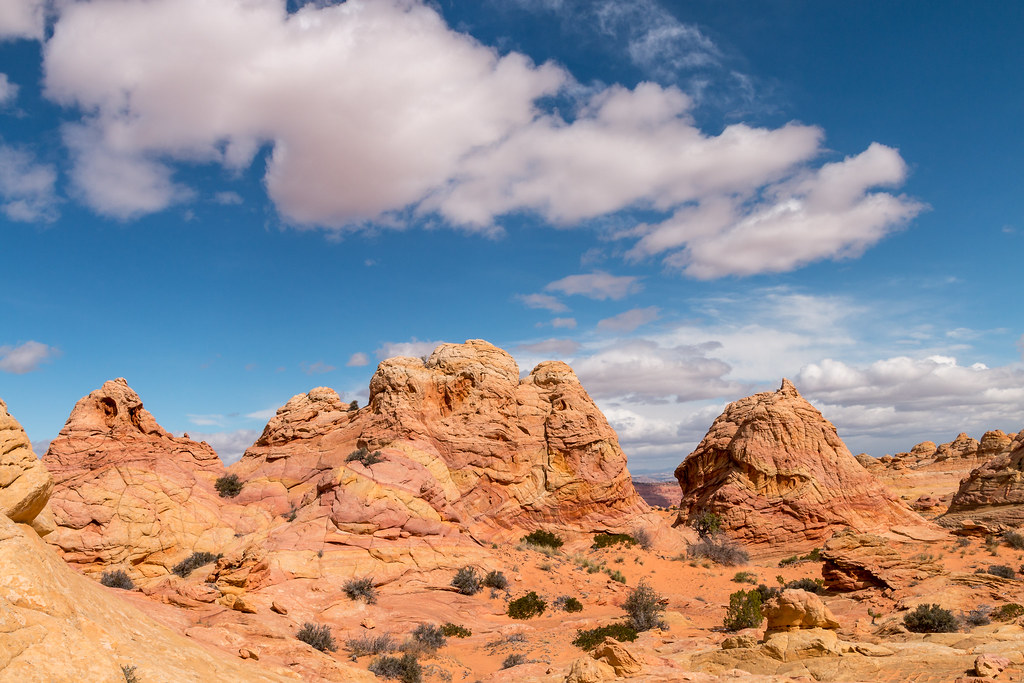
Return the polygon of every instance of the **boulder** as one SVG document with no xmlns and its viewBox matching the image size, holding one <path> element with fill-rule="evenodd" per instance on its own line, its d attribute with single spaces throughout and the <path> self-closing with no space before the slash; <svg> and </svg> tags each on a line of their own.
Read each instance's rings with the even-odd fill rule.
<svg viewBox="0 0 1024 683">
<path fill-rule="evenodd" d="M 720 515 L 723 531 L 736 540 L 755 545 L 782 546 L 794 549 L 812 547 L 845 526 L 861 532 L 889 530 L 893 527 L 929 524 L 902 504 L 866 471 L 844 444 L 831 424 L 786 379 L 778 391 L 757 394 L 731 403 L 715 421 L 696 449 L 674 471 L 682 489 L 682 503 L 676 524 L 688 525 L 694 516 L 705 510 Z"/>
<path fill-rule="evenodd" d="M 639 673 L 643 668 L 643 659 L 634 653 L 623 643 L 611 637 L 606 637 L 604 641 L 596 647 L 592 655 L 594 659 L 605 663 L 611 667 L 617 677 L 629 676 Z"/>
<path fill-rule="evenodd" d="M 812 628 L 835 629 L 839 628 L 839 623 L 829 609 L 816 594 L 800 589 L 785 589 L 779 595 L 768 600 L 762 608 L 762 612 L 767 621 L 766 631 L 794 630 Z"/>
</svg>

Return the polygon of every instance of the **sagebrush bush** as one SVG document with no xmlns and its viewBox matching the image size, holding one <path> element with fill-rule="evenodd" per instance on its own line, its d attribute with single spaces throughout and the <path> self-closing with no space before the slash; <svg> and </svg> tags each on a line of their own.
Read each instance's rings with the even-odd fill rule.
<svg viewBox="0 0 1024 683">
<path fill-rule="evenodd" d="M 982 626 L 991 623 L 992 608 L 987 605 L 979 605 L 978 607 L 965 613 L 961 612 L 959 616 L 959 620 L 966 625 L 975 626 Z"/>
<path fill-rule="evenodd" d="M 689 546 L 688 551 L 688 556 L 695 559 L 703 558 L 724 566 L 734 566 L 747 563 L 749 559 L 748 553 L 724 537 L 711 537 L 705 536 L 696 543 Z"/>
<path fill-rule="evenodd" d="M 650 533 L 646 528 L 639 527 L 632 530 L 631 535 L 640 546 L 645 550 L 650 550 L 653 546 L 653 539 Z"/>
<path fill-rule="evenodd" d="M 440 627 L 444 636 L 449 637 L 466 638 L 472 635 L 471 630 L 463 626 L 454 624 L 449 622 L 444 624 Z"/>
<path fill-rule="evenodd" d="M 399 657 L 383 655 L 373 660 L 368 667 L 369 671 L 382 678 L 398 680 L 402 683 L 422 683 L 422 668 L 416 656 L 411 653 L 406 653 Z"/>
<path fill-rule="evenodd" d="M 617 534 L 601 533 L 594 536 L 592 545 L 592 549 L 598 549 L 610 547 L 620 544 L 627 546 L 632 546 L 637 544 L 637 540 L 633 536 L 626 534 Z"/>
<path fill-rule="evenodd" d="M 814 548 L 804 556 L 796 555 L 780 560 L 777 566 L 782 567 L 794 564 L 811 561 L 821 561 L 820 548 Z"/>
<path fill-rule="evenodd" d="M 921 604 L 913 611 L 903 617 L 904 624 L 910 632 L 921 633 L 939 633 L 956 632 L 958 628 L 957 619 L 951 611 L 943 608 L 939 605 L 934 603 L 929 605 Z"/>
<path fill-rule="evenodd" d="M 757 577 L 755 573 L 747 571 L 740 571 L 735 574 L 731 580 L 737 583 L 757 584 Z"/>
<path fill-rule="evenodd" d="M 237 496 L 242 489 L 243 485 L 236 474 L 229 474 L 218 478 L 215 482 L 215 487 L 220 497 L 227 498 L 232 498 Z"/>
<path fill-rule="evenodd" d="M 125 590 L 134 590 L 135 586 L 133 581 L 127 573 L 123 570 L 113 570 L 102 574 L 100 581 L 102 585 L 109 587 Z"/>
<path fill-rule="evenodd" d="M 992 612 L 991 616 L 994 620 L 1002 622 L 1011 621 L 1021 616 L 1024 616 L 1024 606 L 1017 603 L 1007 603 L 1002 605 L 997 609 Z"/>
<path fill-rule="evenodd" d="M 346 647 L 350 652 L 352 656 L 357 658 L 363 656 L 380 654 L 394 652 L 397 648 L 397 644 L 390 634 L 386 633 L 378 635 L 364 635 L 360 637 L 347 640 Z"/>
<path fill-rule="evenodd" d="M 988 567 L 987 572 L 989 574 L 1008 579 L 1015 579 L 1017 575 L 1015 570 L 1008 566 L 1004 565 L 992 565 Z"/>
<path fill-rule="evenodd" d="M 761 594 L 756 588 L 749 591 L 740 590 L 730 595 L 730 600 L 723 623 L 724 628 L 728 631 L 735 631 L 759 626 L 763 618 L 761 607 L 762 603 Z"/>
<path fill-rule="evenodd" d="M 1024 550 L 1024 535 L 1016 531 L 1008 530 L 1002 534 L 1002 538 L 1005 544 L 1011 548 L 1017 550 Z"/>
<path fill-rule="evenodd" d="M 188 557 L 177 564 L 172 568 L 172 572 L 183 578 L 187 578 L 195 569 L 215 562 L 221 558 L 221 554 L 215 554 L 203 551 L 193 553 Z"/>
<path fill-rule="evenodd" d="M 721 519 L 720 515 L 705 509 L 700 509 L 691 519 L 691 525 L 701 538 L 709 537 L 718 533 L 721 528 Z"/>
<path fill-rule="evenodd" d="M 622 584 L 626 584 L 626 577 L 620 571 L 616 570 L 611 570 L 605 569 L 606 572 L 611 579 Z"/>
<path fill-rule="evenodd" d="M 506 669 L 526 663 L 527 659 L 525 655 L 518 653 L 509 654 L 503 661 L 501 669 Z"/>
<path fill-rule="evenodd" d="M 482 583 L 474 567 L 466 566 L 459 570 L 451 581 L 451 585 L 459 590 L 457 591 L 463 595 L 474 595 L 482 590 Z"/>
<path fill-rule="evenodd" d="M 536 592 L 531 591 L 525 595 L 509 602 L 507 610 L 508 616 L 515 619 L 527 619 L 537 616 L 542 615 L 548 604 L 538 596 Z"/>
<path fill-rule="evenodd" d="M 343 590 L 348 597 L 352 600 L 362 600 L 367 604 L 374 604 L 376 601 L 376 591 L 373 585 L 373 581 L 372 577 L 365 577 L 361 579 L 351 579 L 344 584 Z"/>
<path fill-rule="evenodd" d="M 141 679 L 139 678 L 136 670 L 136 666 L 132 665 L 121 665 L 121 670 L 126 683 L 141 683 Z"/>
<path fill-rule="evenodd" d="M 604 641 L 605 637 L 611 637 L 621 642 L 634 642 L 638 637 L 638 632 L 626 623 L 615 623 L 587 630 L 578 630 L 572 644 L 584 650 L 589 650 Z"/>
<path fill-rule="evenodd" d="M 351 462 L 355 461 L 359 462 L 365 466 L 369 466 L 380 462 L 384 459 L 380 451 L 371 452 L 364 447 L 361 447 L 350 453 L 346 458 L 346 462 Z"/>
<path fill-rule="evenodd" d="M 326 625 L 320 625 L 310 622 L 305 622 L 300 630 L 296 634 L 297 639 L 301 640 L 316 649 L 322 652 L 329 651 L 333 652 L 337 650 L 337 646 L 333 637 L 330 627 Z"/>
<path fill-rule="evenodd" d="M 629 618 L 629 623 L 637 633 L 663 626 L 661 616 L 665 609 L 665 599 L 648 584 L 646 579 L 641 579 L 637 587 L 633 589 L 623 604 L 623 608 Z"/>
<path fill-rule="evenodd" d="M 411 637 L 418 649 L 429 651 L 433 651 L 442 647 L 446 644 L 447 640 L 442 627 L 430 624 L 420 624 L 412 632 Z"/>
<path fill-rule="evenodd" d="M 553 607 L 570 613 L 583 611 L 583 606 L 581 602 L 573 596 L 563 595 L 554 600 Z"/>
<path fill-rule="evenodd" d="M 543 530 L 536 530 L 521 538 L 521 542 L 532 545 L 548 547 L 554 549 L 560 548 L 564 542 L 559 536 L 551 532 Z"/>
<path fill-rule="evenodd" d="M 814 593 L 821 594 L 825 592 L 824 580 L 820 579 L 803 578 L 791 581 L 785 584 L 785 589 L 799 589 Z"/>
<path fill-rule="evenodd" d="M 352 400 L 349 405 L 348 407 L 349 411 L 354 411 L 358 410 L 359 406 L 358 404 L 358 400 Z"/>
<path fill-rule="evenodd" d="M 482 582 L 483 586 L 499 590 L 505 590 L 508 586 L 508 581 L 504 574 L 501 571 L 493 570 L 486 574 Z"/>
</svg>

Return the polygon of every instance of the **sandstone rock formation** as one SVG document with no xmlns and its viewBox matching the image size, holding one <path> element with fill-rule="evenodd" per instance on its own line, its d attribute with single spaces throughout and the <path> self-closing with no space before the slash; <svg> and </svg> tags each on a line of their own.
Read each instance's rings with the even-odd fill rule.
<svg viewBox="0 0 1024 683">
<path fill-rule="evenodd" d="M 899 589 L 913 582 L 944 573 L 940 563 L 928 553 L 910 553 L 891 539 L 875 535 L 846 532 L 838 534 L 827 542 L 820 552 L 823 560 L 822 576 L 828 589 L 839 591 L 854 591 L 866 588 Z"/>
<path fill-rule="evenodd" d="M 47 539 L 62 550 L 67 561 L 80 566 L 98 569 L 111 565 L 123 565 L 137 575 L 162 575 L 193 551 L 222 552 L 238 533 L 247 533 L 266 525 L 271 516 L 267 512 L 226 503 L 214 489 L 215 481 L 225 470 L 216 453 L 207 444 L 173 436 L 158 424 L 123 378 L 108 382 L 78 402 L 57 438 L 52 441 L 43 462 L 53 475 L 55 485 L 51 500 L 58 530 Z"/>
<path fill-rule="evenodd" d="M 779 595 L 768 600 L 763 607 L 763 614 L 766 620 L 766 631 L 791 630 L 813 628 L 835 629 L 839 627 L 839 623 L 831 612 L 817 595 L 801 589 L 785 589 Z"/>
<path fill-rule="evenodd" d="M 1024 524 L 1024 432 L 1016 435 L 1006 452 L 990 459 L 975 469 L 962 481 L 945 514 L 937 520 L 942 525 L 952 527 L 958 526 L 965 522 L 981 523 L 988 527 L 1018 527 Z"/>
<path fill-rule="evenodd" d="M 860 531 L 879 531 L 926 524 L 923 519 L 903 506 L 858 463 L 829 423 L 786 379 L 778 391 L 761 393 L 734 402 L 717 418 L 696 450 L 685 459 L 675 472 L 683 493 L 677 524 L 687 524 L 698 511 L 708 510 L 721 516 L 723 531 L 735 539 L 751 544 L 779 545 L 791 549 L 811 547 L 845 526 Z"/>
<path fill-rule="evenodd" d="M 344 534 L 391 540 L 415 537 L 452 537 L 465 532 L 479 540 L 517 537 L 523 530 L 542 527 L 572 531 L 627 531 L 635 525 L 653 524 L 649 509 L 634 489 L 614 432 L 567 365 L 559 362 L 541 363 L 522 381 L 517 364 L 507 353 L 481 340 L 472 340 L 462 344 L 443 344 L 426 360 L 400 357 L 382 361 L 371 381 L 369 406 L 352 412 L 333 390 L 322 388 L 292 398 L 268 424 L 260 438 L 231 470 L 247 482 L 239 501 L 260 500 L 280 515 L 295 509 L 299 521 L 317 520 L 329 530 L 326 542 L 345 543 Z"/>
<path fill-rule="evenodd" d="M 47 504 L 52 486 L 51 476 L 45 467 L 36 457 L 26 434 L 19 423 L 8 413 L 6 404 L 0 399 L 0 513 L 15 522 L 31 524 L 41 536 L 53 531 L 52 516 Z"/>
</svg>

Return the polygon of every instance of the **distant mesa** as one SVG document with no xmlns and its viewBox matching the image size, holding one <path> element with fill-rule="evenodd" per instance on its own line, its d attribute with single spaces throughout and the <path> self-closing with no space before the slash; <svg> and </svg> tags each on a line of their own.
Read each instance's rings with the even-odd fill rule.
<svg viewBox="0 0 1024 683">
<path fill-rule="evenodd" d="M 680 464 L 675 473 L 683 493 L 677 525 L 688 525 L 695 514 L 706 509 L 721 516 L 723 531 L 735 539 L 751 545 L 779 546 L 792 549 L 814 546 L 844 527 L 861 532 L 888 531 L 895 527 L 928 525 L 922 518 L 905 507 L 864 469 L 839 437 L 834 426 L 800 394 L 790 381 L 784 379 L 779 391 L 760 393 L 731 403 L 714 422 L 697 449 Z"/>
</svg>

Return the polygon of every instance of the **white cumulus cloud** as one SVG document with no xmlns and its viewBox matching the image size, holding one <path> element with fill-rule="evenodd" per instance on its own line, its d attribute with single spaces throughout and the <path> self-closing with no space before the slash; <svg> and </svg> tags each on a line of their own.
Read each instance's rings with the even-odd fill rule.
<svg viewBox="0 0 1024 683">
<path fill-rule="evenodd" d="M 23 222 L 52 222 L 58 217 L 57 200 L 55 189 L 57 174 L 52 166 L 38 163 L 28 151 L 0 143 L 0 209 L 9 220 Z"/>
<path fill-rule="evenodd" d="M 16 99 L 19 88 L 17 85 L 11 82 L 6 73 L 0 73 L 0 107 L 6 106 L 10 104 Z"/>
<path fill-rule="evenodd" d="M 8 345 L 0 346 L 0 371 L 15 374 L 23 374 L 37 370 L 42 363 L 48 362 L 58 355 L 59 351 L 54 347 L 35 341 L 28 341 L 16 346 Z"/>
<path fill-rule="evenodd" d="M 45 15 L 47 0 L 3 0 L 0 4 L 0 40 L 21 38 L 39 40 L 43 38 L 45 23 Z"/>
<path fill-rule="evenodd" d="M 600 320 L 596 326 L 599 330 L 623 333 L 631 332 L 642 326 L 660 318 L 659 308 L 655 306 L 650 307 L 632 309 L 608 318 Z"/>
<path fill-rule="evenodd" d="M 368 365 L 370 362 L 368 355 L 362 352 L 357 352 L 352 354 L 346 364 L 349 367 L 360 367 Z"/>
<path fill-rule="evenodd" d="M 621 300 L 629 295 L 641 291 L 643 287 L 638 278 L 631 276 L 615 276 L 603 271 L 595 271 L 588 274 L 571 275 L 550 283 L 544 288 L 550 291 L 560 292 L 567 295 L 580 295 L 597 300 Z"/>
</svg>

